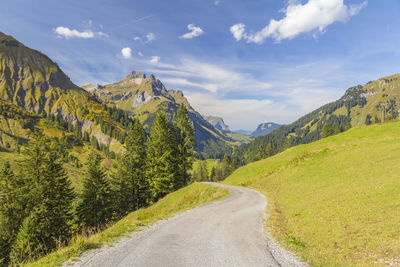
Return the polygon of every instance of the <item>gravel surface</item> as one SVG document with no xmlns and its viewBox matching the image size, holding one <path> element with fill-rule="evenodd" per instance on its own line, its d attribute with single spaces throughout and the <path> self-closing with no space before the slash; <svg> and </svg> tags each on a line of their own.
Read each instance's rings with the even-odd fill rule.
<svg viewBox="0 0 400 267">
<path fill-rule="evenodd" d="M 265 197 L 259 192 L 247 188 L 211 183 L 228 188 L 232 191 L 231 195 L 225 198 L 180 214 L 170 219 L 162 221 L 142 231 L 133 233 L 128 237 L 122 239 L 111 247 L 107 246 L 86 253 L 76 262 L 65 263 L 64 266 L 168 266 L 274 266 L 307 266 L 297 259 L 293 254 L 282 249 L 269 235 L 265 236 L 262 224 L 262 218 L 267 202 Z"/>
</svg>

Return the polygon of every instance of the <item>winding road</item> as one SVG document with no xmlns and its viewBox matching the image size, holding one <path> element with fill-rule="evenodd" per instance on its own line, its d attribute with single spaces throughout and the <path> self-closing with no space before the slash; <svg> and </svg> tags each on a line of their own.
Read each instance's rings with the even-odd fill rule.
<svg viewBox="0 0 400 267">
<path fill-rule="evenodd" d="M 225 187 L 231 190 L 231 195 L 225 198 L 180 214 L 173 218 L 155 225 L 143 231 L 135 233 L 110 247 L 106 246 L 100 249 L 95 250 L 83 256 L 79 261 L 74 263 L 75 266 L 114 266 L 175 266 L 280 266 L 269 251 L 264 235 L 262 225 L 262 217 L 266 204 L 266 199 L 262 194 L 250 189 L 219 184 L 214 184 Z"/>
</svg>

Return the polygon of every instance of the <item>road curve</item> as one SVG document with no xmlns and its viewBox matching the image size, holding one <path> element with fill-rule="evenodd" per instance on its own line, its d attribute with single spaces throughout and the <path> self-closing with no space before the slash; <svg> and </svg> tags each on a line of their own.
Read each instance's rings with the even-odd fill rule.
<svg viewBox="0 0 400 267">
<path fill-rule="evenodd" d="M 262 194 L 250 189 L 213 183 L 215 185 L 226 187 L 232 191 L 231 195 L 225 198 L 191 210 L 141 232 L 134 233 L 129 237 L 111 247 L 106 247 L 93 251 L 82 257 L 80 261 L 73 264 L 77 266 L 156 266 L 280 266 L 268 250 L 262 227 L 262 217 L 266 204 L 266 199 Z"/>
</svg>

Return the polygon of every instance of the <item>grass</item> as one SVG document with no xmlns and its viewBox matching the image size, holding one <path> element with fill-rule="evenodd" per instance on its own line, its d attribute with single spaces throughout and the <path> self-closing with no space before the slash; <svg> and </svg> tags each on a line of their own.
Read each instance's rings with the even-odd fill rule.
<svg viewBox="0 0 400 267">
<path fill-rule="evenodd" d="M 141 209 L 131 213 L 104 231 L 95 235 L 89 236 L 79 236 L 74 239 L 69 246 L 52 253 L 35 262 L 23 266 L 59 266 L 64 262 L 70 260 L 75 260 L 82 253 L 87 250 L 99 247 L 105 244 L 110 244 L 116 241 L 123 236 L 133 231 L 138 231 L 144 226 L 148 226 L 160 220 L 169 218 L 176 214 L 193 208 L 209 202 L 226 196 L 230 194 L 229 190 L 222 188 L 200 183 L 195 183 L 188 186 L 168 195 L 153 205 L 145 209 Z"/>
<path fill-rule="evenodd" d="M 255 189 L 266 195 L 269 199 L 268 210 L 269 215 L 268 229 L 283 245 L 299 254 L 306 261 L 315 266 L 345 266 L 400 265 L 400 123 L 354 128 L 344 133 L 324 139 L 311 144 L 294 147 L 265 160 L 252 163 L 237 170 L 224 181 L 228 184 L 247 186 Z"/>
<path fill-rule="evenodd" d="M 237 133 L 227 133 L 227 136 L 235 140 L 235 141 L 244 142 L 242 143 L 247 143 L 253 140 L 254 140 L 254 138 L 248 135 L 245 135 Z"/>
</svg>

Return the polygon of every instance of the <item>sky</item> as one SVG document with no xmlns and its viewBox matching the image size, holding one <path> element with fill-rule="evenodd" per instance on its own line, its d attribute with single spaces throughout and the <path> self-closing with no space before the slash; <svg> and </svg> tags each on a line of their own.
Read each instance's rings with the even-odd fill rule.
<svg viewBox="0 0 400 267">
<path fill-rule="evenodd" d="M 148 0 L 144 1 L 130 0 L 2 0 L 0 12 L 0 31 L 11 35 L 28 46 L 44 53 L 54 60 L 76 84 L 96 83 L 103 84 L 119 81 L 134 70 L 152 73 L 163 82 L 167 89 L 178 89 L 183 91 L 193 107 L 203 115 L 221 116 L 233 130 L 243 129 L 254 130 L 258 124 L 270 121 L 286 125 L 326 103 L 340 98 L 347 88 L 389 75 L 400 72 L 400 1 L 396 0 L 170 0 Z"/>
</svg>

